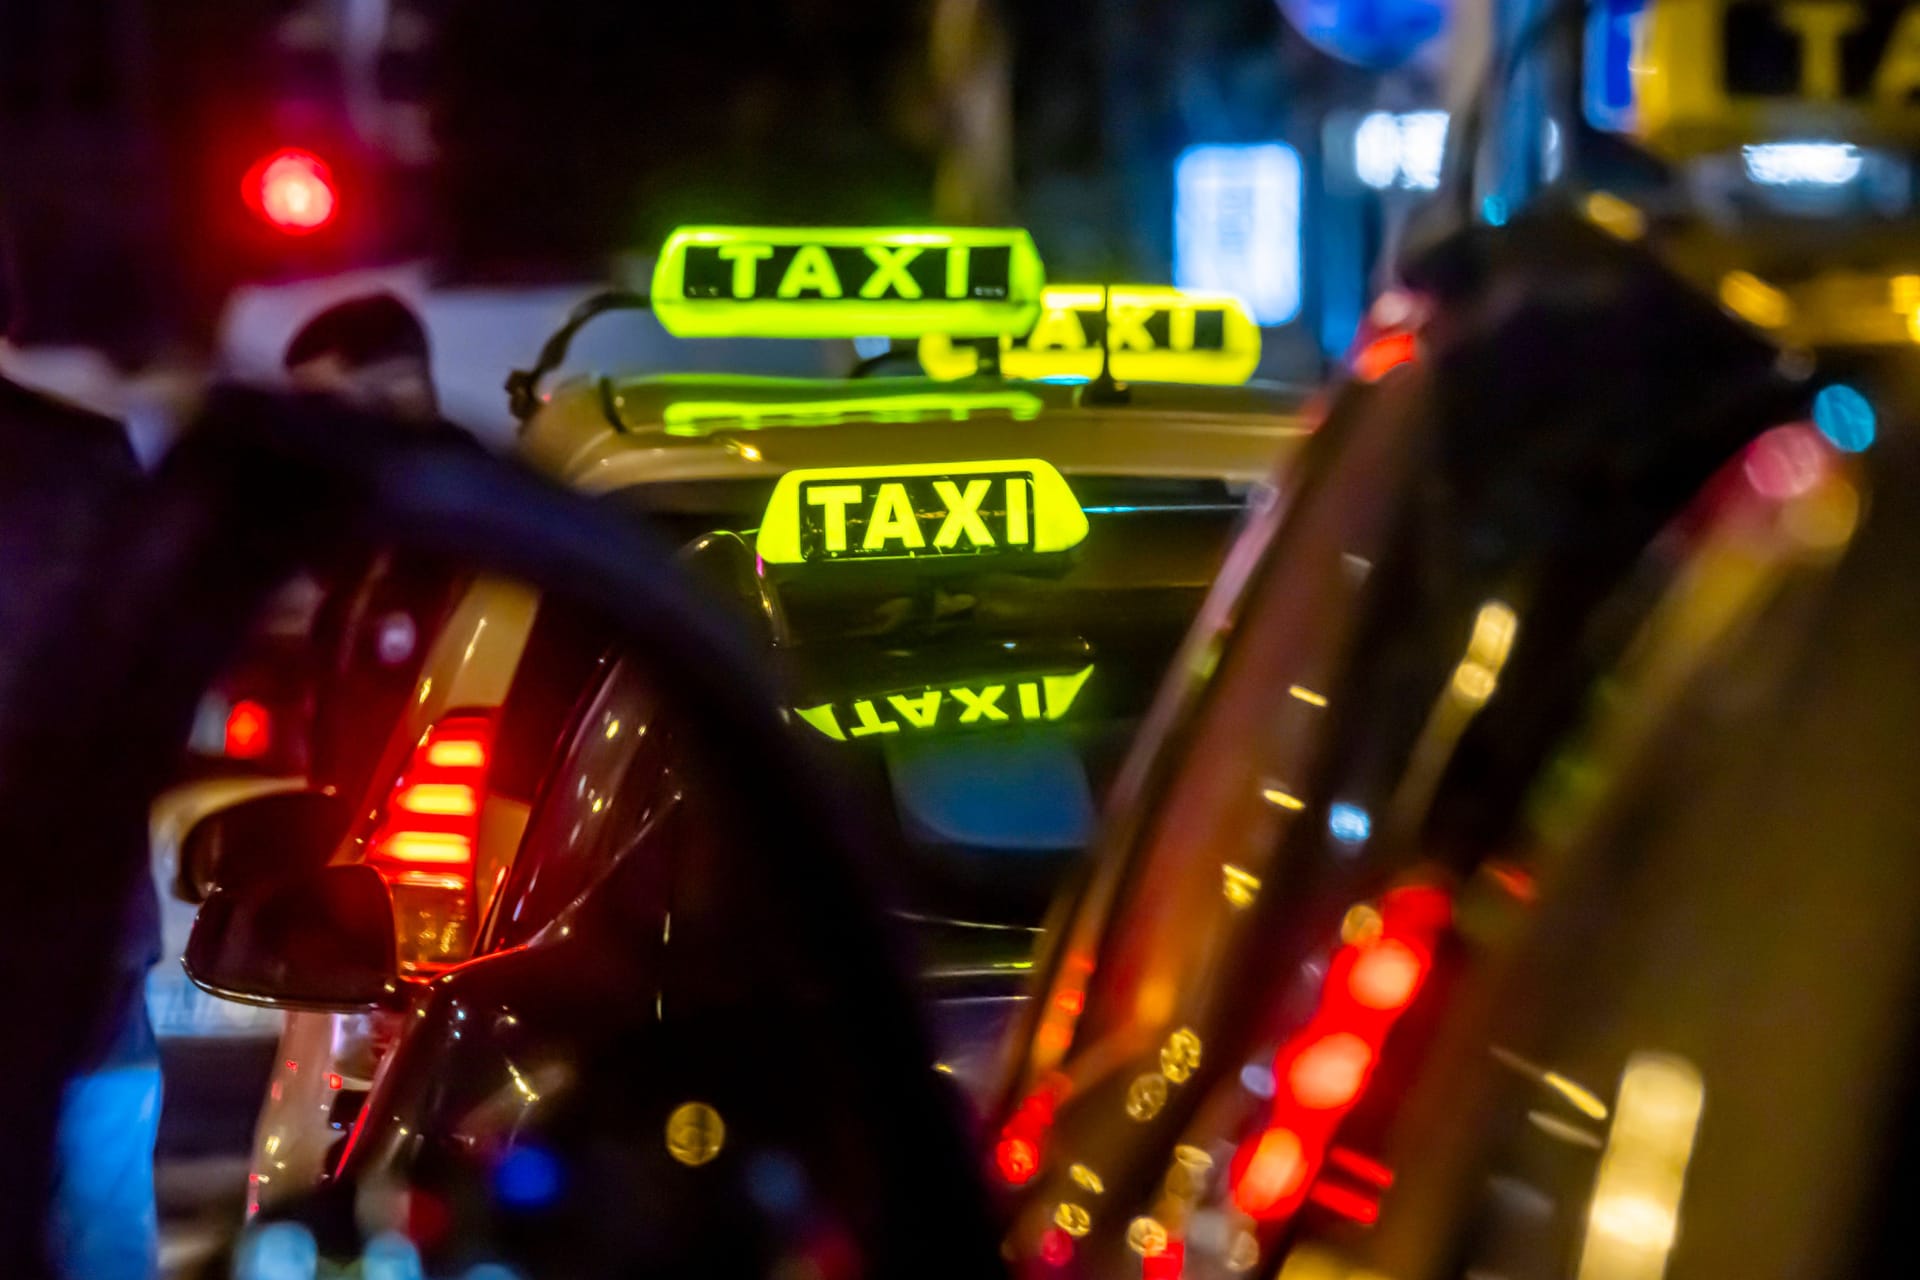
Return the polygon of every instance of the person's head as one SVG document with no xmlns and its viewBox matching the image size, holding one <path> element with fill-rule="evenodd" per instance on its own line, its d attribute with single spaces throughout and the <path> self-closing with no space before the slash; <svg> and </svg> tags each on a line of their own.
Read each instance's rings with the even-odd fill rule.
<svg viewBox="0 0 1920 1280">
<path fill-rule="evenodd" d="M 410 421 L 429 421 L 437 415 L 437 403 L 431 379 L 429 348 L 424 328 L 412 309 L 391 293 L 377 293 L 334 305 L 310 320 L 292 339 L 283 358 L 290 380 L 297 390 L 333 395 L 350 404 Z"/>
</svg>

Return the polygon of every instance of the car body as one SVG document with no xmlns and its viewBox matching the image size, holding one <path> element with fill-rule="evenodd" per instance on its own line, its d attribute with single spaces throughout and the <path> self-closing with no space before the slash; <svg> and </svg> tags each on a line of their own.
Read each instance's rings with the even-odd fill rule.
<svg viewBox="0 0 1920 1280">
<path fill-rule="evenodd" d="M 966 1082 L 983 1082 L 998 1032 L 1017 1001 L 1045 904 L 1083 845 L 1096 805 L 1135 720 L 1249 502 L 1265 492 L 1274 464 L 1305 434 L 1297 394 L 1284 389 L 1137 384 L 1112 405 L 1086 404 L 1078 387 L 1026 383 L 663 377 L 587 381 L 558 388 L 521 432 L 522 459 L 563 484 L 634 512 L 687 548 L 689 562 L 736 602 L 797 686 L 794 727 L 864 772 L 876 816 L 901 830 L 891 779 L 912 767 L 947 834 L 902 842 L 919 853 L 903 871 L 934 986 L 953 1032 L 944 1064 Z M 566 615 L 504 579 L 472 579 L 427 654 L 418 695 L 405 710 L 343 849 L 353 859 L 380 848 L 409 768 L 440 725 L 486 723 L 493 757 L 474 820 L 472 872 L 453 891 L 390 874 L 405 933 L 433 940 L 402 963 L 423 978 L 471 958 L 529 943 L 534 919 L 506 920 L 507 898 L 545 861 L 564 862 L 563 831 L 526 839 L 529 815 L 563 803 L 565 786 L 624 815 L 628 785 L 604 773 L 631 761 L 580 759 L 582 727 L 618 669 Z M 747 543 L 780 476 L 862 466 L 884 470 L 992 458 L 1040 458 L 1068 481 L 1095 527 L 1068 567 L 998 574 L 974 611 L 989 618 L 888 616 L 883 611 L 929 586 L 851 565 L 858 588 L 843 587 L 839 566 L 767 571 Z M 256 1206 L 309 1187 L 341 1155 L 376 1065 L 399 1033 L 388 1015 L 292 1011 L 253 1145 Z M 987 809 L 960 792 L 979 781 L 1007 740 L 956 731 L 968 697 L 988 699 L 978 718 L 1024 720 L 1027 697 L 1043 717 L 1064 717 L 1081 696 L 1104 709 L 1069 750 L 1038 748 L 1033 767 L 1056 776 L 1058 801 L 1026 817 L 1027 830 L 955 833 Z M 857 708 L 894 696 L 935 710 L 924 727 L 883 709 L 871 728 L 895 737 L 885 750 L 864 741 Z M 543 925 L 566 904 L 535 894 Z M 1147 525 L 1118 544 L 1100 531 Z M 968 580 L 945 572 L 940 590 L 963 591 Z M 606 825 L 592 806 L 579 816 L 591 829 Z M 895 746 L 917 735 L 940 745 Z"/>
</svg>

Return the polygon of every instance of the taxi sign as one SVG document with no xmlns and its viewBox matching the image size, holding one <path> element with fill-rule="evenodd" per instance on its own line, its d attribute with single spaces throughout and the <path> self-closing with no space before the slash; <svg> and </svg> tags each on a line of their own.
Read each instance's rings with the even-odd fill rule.
<svg viewBox="0 0 1920 1280">
<path fill-rule="evenodd" d="M 1920 138 L 1920 0 L 1909 3 L 1863 3 L 1856 0 L 1654 0 L 1639 17 L 1639 53 L 1629 61 L 1630 107 L 1619 114 L 1651 147 L 1672 154 L 1686 154 L 1729 145 L 1783 138 L 1828 137 L 1898 141 Z"/>
<path fill-rule="evenodd" d="M 1028 333 L 999 338 L 1001 372 L 1010 377 L 1029 379 L 1093 379 L 1102 370 L 1103 342 L 1111 347 L 1111 372 L 1117 380 L 1239 385 L 1255 373 L 1261 350 L 1260 331 L 1245 303 L 1229 294 L 1183 290 L 1165 286 L 1049 285 L 1042 294 L 1040 316 Z M 930 376 L 939 379 L 960 379 L 978 372 L 978 352 L 942 333 L 922 337 L 918 357 Z"/>
<path fill-rule="evenodd" d="M 651 286 L 651 306 L 665 329 L 680 337 L 758 336 L 795 338 L 916 337 L 931 330 L 978 338 L 1026 331 L 1037 317 L 1044 276 L 1039 256 L 1027 231 L 1015 229 L 896 229 L 728 227 L 692 226 L 673 232 L 658 258 Z"/>
<path fill-rule="evenodd" d="M 1053 466 L 1039 459 L 1010 460 L 789 471 L 779 480 L 758 531 L 756 549 L 762 559 L 772 564 L 1040 554 L 1065 551 L 1085 539 L 1088 521 L 1063 477 Z"/>
<path fill-rule="evenodd" d="M 840 741 L 883 735 L 919 735 L 952 729 L 989 728 L 1031 722 L 1053 722 L 1066 718 L 1094 669 L 1091 664 L 1070 672 L 1003 675 L 941 685 L 923 685 L 793 709 L 798 717 L 824 736 Z"/>
</svg>

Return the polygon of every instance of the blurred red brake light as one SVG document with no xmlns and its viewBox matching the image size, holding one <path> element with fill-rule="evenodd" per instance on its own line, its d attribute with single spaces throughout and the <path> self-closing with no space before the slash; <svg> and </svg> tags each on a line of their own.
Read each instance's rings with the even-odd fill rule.
<svg viewBox="0 0 1920 1280">
<path fill-rule="evenodd" d="M 465 889 L 471 885 L 480 814 L 494 742 L 494 720 L 485 714 L 457 714 L 440 719 L 422 736 L 392 788 L 370 842 L 368 859 L 391 883 Z"/>
<path fill-rule="evenodd" d="M 1357 1221 L 1371 1221 L 1377 1206 L 1363 1194 L 1338 1188 L 1323 1193 L 1315 1184 L 1340 1124 L 1362 1098 L 1386 1038 L 1419 993 L 1431 970 L 1433 950 L 1450 919 L 1451 905 L 1445 892 L 1428 886 L 1408 886 L 1388 892 L 1381 900 L 1379 933 L 1340 947 L 1330 960 L 1318 1008 L 1303 1028 L 1277 1050 L 1272 1071 L 1277 1087 L 1268 1124 L 1242 1144 L 1232 1163 L 1231 1182 L 1234 1201 L 1247 1214 L 1269 1222 L 1290 1217 L 1309 1197 Z"/>
<path fill-rule="evenodd" d="M 229 710 L 224 727 L 224 753 L 232 759 L 251 760 L 264 756 L 272 745 L 272 716 L 267 707 L 261 703 L 250 699 L 243 699 L 234 703 Z"/>
</svg>

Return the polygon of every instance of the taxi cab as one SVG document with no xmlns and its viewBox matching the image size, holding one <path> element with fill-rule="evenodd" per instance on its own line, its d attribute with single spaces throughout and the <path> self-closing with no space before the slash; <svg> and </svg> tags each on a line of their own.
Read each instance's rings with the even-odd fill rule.
<svg viewBox="0 0 1920 1280">
<path fill-rule="evenodd" d="M 924 954 L 925 982 L 943 1010 L 943 1068 L 974 1085 L 1021 989 L 1045 907 L 1076 861 L 1134 725 L 1240 521 L 1268 492 L 1274 466 L 1307 432 L 1294 391 L 1245 385 L 1258 359 L 1258 330 L 1236 300 L 1157 287 L 1046 287 L 1024 232 L 837 232 L 712 227 L 678 232 L 662 254 L 650 305 L 671 331 L 691 335 L 891 335 L 933 375 L 814 380 L 670 375 L 604 377 L 573 382 L 534 398 L 518 444 L 526 465 L 664 531 L 694 571 L 745 617 L 789 687 L 793 731 L 855 779 L 866 810 L 901 850 L 888 869 Z M 657 693 L 635 682 L 594 624 L 513 581 L 473 579 L 429 649 L 418 687 L 339 855 L 380 870 L 399 922 L 398 972 L 417 977 L 533 943 L 614 863 L 675 793 L 671 726 L 651 726 Z M 390 1012 L 298 1009 L 326 1001 L 275 1000 L 291 1012 L 254 1149 L 254 1204 L 300 1191 L 341 1156 L 377 1068 L 408 1029 Z"/>
</svg>

